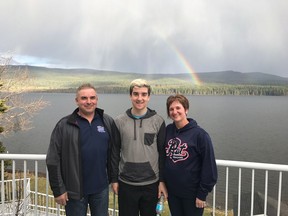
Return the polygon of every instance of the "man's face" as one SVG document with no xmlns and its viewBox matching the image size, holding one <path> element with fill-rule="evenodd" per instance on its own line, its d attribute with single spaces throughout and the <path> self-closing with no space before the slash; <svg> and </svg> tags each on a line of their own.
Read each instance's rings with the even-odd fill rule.
<svg viewBox="0 0 288 216">
<path fill-rule="evenodd" d="M 84 115 L 85 116 L 89 115 L 94 114 L 94 110 L 96 109 L 98 100 L 98 97 L 94 89 L 88 88 L 87 89 L 83 89 L 79 91 L 75 100 L 76 100 L 76 104 L 78 105 L 80 114 Z"/>
<path fill-rule="evenodd" d="M 146 109 L 149 101 L 150 100 L 150 96 L 148 94 L 148 88 L 146 87 L 139 87 L 135 86 L 133 89 L 132 94 L 130 96 L 130 100 L 131 98 L 132 105 L 135 110 L 140 111 Z"/>
</svg>

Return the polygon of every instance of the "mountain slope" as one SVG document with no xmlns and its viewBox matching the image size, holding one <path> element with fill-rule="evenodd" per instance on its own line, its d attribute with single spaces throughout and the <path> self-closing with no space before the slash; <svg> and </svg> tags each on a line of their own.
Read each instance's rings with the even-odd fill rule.
<svg viewBox="0 0 288 216">
<path fill-rule="evenodd" d="M 11 68 L 24 69 L 28 69 L 32 76 L 36 79 L 40 78 L 47 79 L 66 79 L 68 80 L 73 78 L 86 79 L 100 77 L 107 79 L 109 81 L 114 82 L 126 80 L 131 80 L 137 78 L 143 78 L 149 80 L 162 82 L 160 81 L 164 79 L 166 80 L 168 79 L 176 82 L 180 80 L 188 82 L 188 81 L 192 81 L 191 74 L 186 73 L 176 74 L 151 74 L 129 73 L 125 72 L 109 71 L 90 69 L 84 69 L 80 68 L 74 69 L 49 68 L 45 67 L 26 66 L 10 66 Z M 233 71 L 220 71 L 218 72 L 205 72 L 197 73 L 197 75 L 203 83 L 239 85 L 288 85 L 288 78 L 278 76 L 259 72 L 255 72 L 245 73 Z"/>
<path fill-rule="evenodd" d="M 232 71 L 223 71 L 221 72 L 216 72 L 200 73 L 198 74 L 200 78 L 203 82 L 209 83 L 213 83 L 234 84 L 246 84 L 265 85 L 287 85 L 288 83 L 288 78 L 286 78 L 274 75 L 257 72 L 244 73 Z"/>
</svg>

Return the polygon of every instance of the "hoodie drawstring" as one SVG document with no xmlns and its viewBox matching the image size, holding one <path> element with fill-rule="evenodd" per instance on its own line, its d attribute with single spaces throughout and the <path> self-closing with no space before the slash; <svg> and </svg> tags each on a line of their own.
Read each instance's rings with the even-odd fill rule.
<svg viewBox="0 0 288 216">
<path fill-rule="evenodd" d="M 136 120 L 134 119 L 133 118 L 134 122 L 134 140 L 136 140 Z M 142 128 L 142 119 L 140 119 L 140 126 L 138 127 Z"/>
<path fill-rule="evenodd" d="M 135 119 L 133 119 L 134 121 L 134 140 L 136 140 L 136 123 Z"/>
</svg>

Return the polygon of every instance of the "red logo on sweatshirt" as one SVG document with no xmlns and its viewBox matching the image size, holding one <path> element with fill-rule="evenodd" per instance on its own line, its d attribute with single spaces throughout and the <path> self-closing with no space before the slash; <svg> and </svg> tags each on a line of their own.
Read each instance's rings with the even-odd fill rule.
<svg viewBox="0 0 288 216">
<path fill-rule="evenodd" d="M 189 154 L 186 149 L 188 148 L 188 147 L 187 143 L 182 143 L 182 141 L 178 138 L 173 138 L 168 141 L 168 145 L 166 148 L 166 156 L 168 156 L 174 163 L 185 160 L 189 157 Z"/>
</svg>

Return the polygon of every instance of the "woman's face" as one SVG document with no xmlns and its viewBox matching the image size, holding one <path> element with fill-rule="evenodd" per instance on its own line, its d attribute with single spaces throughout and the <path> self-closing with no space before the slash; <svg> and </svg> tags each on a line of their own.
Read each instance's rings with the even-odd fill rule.
<svg viewBox="0 0 288 216">
<path fill-rule="evenodd" d="M 175 122 L 180 122 L 184 120 L 186 120 L 186 115 L 187 111 L 180 102 L 176 100 L 177 101 L 172 102 L 169 108 L 169 117 Z"/>
</svg>

